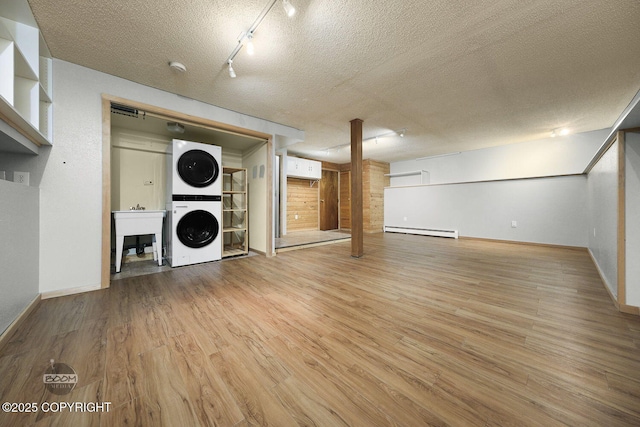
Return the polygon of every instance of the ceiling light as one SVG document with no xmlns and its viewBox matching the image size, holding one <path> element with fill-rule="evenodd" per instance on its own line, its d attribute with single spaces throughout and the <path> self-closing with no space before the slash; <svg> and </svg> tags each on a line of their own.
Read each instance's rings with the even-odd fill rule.
<svg viewBox="0 0 640 427">
<path fill-rule="evenodd" d="M 292 17 L 295 14 L 296 10 L 294 6 L 287 0 L 282 0 L 283 6 L 284 9 L 288 17 Z"/>
<path fill-rule="evenodd" d="M 248 55 L 254 55 L 255 51 L 255 48 L 252 40 L 253 36 L 252 34 L 248 34 L 247 37 L 247 51 Z"/>
<path fill-rule="evenodd" d="M 173 133 L 177 133 L 181 134 L 184 133 L 185 129 L 183 125 L 179 123 L 175 122 L 167 122 L 166 125 L 167 130 Z"/>
<path fill-rule="evenodd" d="M 391 131 L 362 139 L 362 142 L 365 142 L 375 140 L 376 146 L 379 142 L 379 138 L 383 138 L 385 137 L 398 135 L 403 137 L 406 132 L 407 128 L 405 128 L 395 131 Z M 351 145 L 350 143 L 345 143 L 347 144 L 342 144 L 326 148 L 327 152 L 332 151 L 339 151 L 343 149 L 349 149 Z"/>
<path fill-rule="evenodd" d="M 229 76 L 232 78 L 236 78 L 237 76 L 232 66 L 232 60 L 228 60 L 228 68 Z"/>
<path fill-rule="evenodd" d="M 255 31 L 278 0 L 269 0 L 260 14 L 246 32 L 242 33 L 239 37 L 236 46 L 228 57 L 227 62 L 229 70 L 229 75 L 233 78 L 237 77 L 231 65 L 232 62 L 246 43 L 247 45 L 247 50 L 249 55 L 253 55 L 254 51 L 254 47 L 252 41 L 253 34 Z M 289 17 L 293 16 L 295 13 L 295 9 L 288 0 L 282 0 L 283 7 Z"/>
<path fill-rule="evenodd" d="M 186 71 L 186 66 L 181 63 L 175 61 L 171 61 L 170 63 L 169 61 L 169 67 L 173 70 L 178 72 L 183 73 Z"/>
<path fill-rule="evenodd" d="M 557 128 L 559 129 L 554 129 L 551 134 L 551 137 L 554 138 L 557 136 L 565 136 L 569 134 L 570 132 L 571 131 L 567 128 Z"/>
<path fill-rule="evenodd" d="M 381 138 L 391 136 L 398 135 L 403 138 L 406 132 L 407 128 L 403 128 L 395 131 L 391 131 L 375 135 L 375 136 L 364 138 L 362 142 L 376 139 L 375 140 L 377 145 L 378 139 Z"/>
</svg>

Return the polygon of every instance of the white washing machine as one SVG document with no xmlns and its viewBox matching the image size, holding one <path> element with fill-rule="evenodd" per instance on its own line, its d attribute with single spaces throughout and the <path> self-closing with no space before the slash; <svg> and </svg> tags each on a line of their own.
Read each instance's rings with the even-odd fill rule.
<svg viewBox="0 0 640 427">
<path fill-rule="evenodd" d="M 221 147 L 213 145 L 174 139 L 168 150 L 167 163 L 167 211 L 166 228 L 167 243 L 166 258 L 169 264 L 174 267 L 219 260 L 222 254 L 222 170 Z"/>
<path fill-rule="evenodd" d="M 222 195 L 222 158 L 221 147 L 213 145 L 183 140 L 175 140 L 168 146 L 167 167 L 167 196 L 178 195 Z M 172 200 L 168 196 L 167 201 Z"/>
<path fill-rule="evenodd" d="M 167 243 L 166 259 L 171 266 L 175 267 L 211 261 L 220 260 L 222 253 L 222 224 L 220 220 L 222 213 L 222 204 L 220 196 L 186 196 L 182 199 L 191 199 L 196 198 L 200 200 L 175 200 L 167 205 L 167 231 L 166 235 Z"/>
</svg>

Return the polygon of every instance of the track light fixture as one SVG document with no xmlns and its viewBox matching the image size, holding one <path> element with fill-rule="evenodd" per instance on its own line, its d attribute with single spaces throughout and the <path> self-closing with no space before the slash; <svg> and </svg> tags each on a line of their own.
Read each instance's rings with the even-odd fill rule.
<svg viewBox="0 0 640 427">
<path fill-rule="evenodd" d="M 363 139 L 363 141 L 373 140 L 374 139 L 376 140 L 376 144 L 378 143 L 378 139 L 384 137 L 395 135 L 398 135 L 402 138 L 404 138 L 407 128 L 403 128 L 401 129 L 384 133 L 380 134 L 367 138 Z"/>
<path fill-rule="evenodd" d="M 288 17 L 292 17 L 295 14 L 296 10 L 294 6 L 287 0 L 282 0 L 283 7 Z"/>
<path fill-rule="evenodd" d="M 247 54 L 252 56 L 255 52 L 255 48 L 252 39 L 253 39 L 253 35 L 252 33 L 248 33 L 246 37 L 247 43 L 246 41 L 247 49 Z"/>
<path fill-rule="evenodd" d="M 232 64 L 233 60 L 231 59 L 230 59 L 226 62 L 228 62 L 228 68 L 229 76 L 232 78 L 236 78 L 237 76 L 234 69 L 233 70 Z"/>
<path fill-rule="evenodd" d="M 371 140 L 375 140 L 375 144 L 378 146 L 379 138 L 388 137 L 388 136 L 397 135 L 403 138 L 406 132 L 407 128 L 403 128 L 398 130 L 384 133 L 376 135 L 371 137 L 365 138 L 361 141 L 365 142 Z M 347 144 L 342 144 L 326 148 L 322 151 L 326 151 L 326 155 L 329 155 L 329 151 L 338 151 L 344 148 L 348 148 L 352 145 L 349 143 Z"/>
<path fill-rule="evenodd" d="M 252 56 L 254 52 L 253 38 L 254 32 L 278 0 L 269 0 L 269 2 L 247 31 L 243 33 L 239 36 L 237 45 L 229 56 L 226 62 L 228 65 L 230 77 L 235 79 L 236 75 L 231 65 L 231 64 L 245 43 L 247 46 L 247 53 Z M 282 0 L 283 7 L 288 17 L 292 17 L 296 11 L 292 4 L 287 0 Z"/>
</svg>

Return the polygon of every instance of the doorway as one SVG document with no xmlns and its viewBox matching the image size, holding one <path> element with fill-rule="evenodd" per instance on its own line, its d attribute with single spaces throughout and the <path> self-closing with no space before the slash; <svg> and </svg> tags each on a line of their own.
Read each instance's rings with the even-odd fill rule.
<svg viewBox="0 0 640 427">
<path fill-rule="evenodd" d="M 320 182 L 320 231 L 335 230 L 339 228 L 339 171 L 326 170 L 322 169 L 322 178 Z"/>
<path fill-rule="evenodd" d="M 258 216 L 258 226 L 264 226 L 263 235 L 266 256 L 274 255 L 272 240 L 273 224 L 272 199 L 265 194 L 272 194 L 272 160 L 273 146 L 272 135 L 178 112 L 155 106 L 108 95 L 102 95 L 102 123 L 103 127 L 102 150 L 102 240 L 101 275 L 101 288 L 109 287 L 111 279 L 111 234 L 112 216 L 111 212 L 112 194 L 111 182 L 112 168 L 111 142 L 112 138 L 112 105 L 123 106 L 135 114 L 140 114 L 148 119 L 142 121 L 150 126 L 155 122 L 151 118 L 159 119 L 162 129 L 166 129 L 166 122 L 178 122 L 184 125 L 185 132 L 183 136 L 195 140 L 202 139 L 197 136 L 189 137 L 186 132 L 191 128 L 195 131 L 208 133 L 215 132 L 233 135 L 241 139 L 261 140 L 265 142 L 260 151 L 253 151 L 251 157 L 266 150 L 265 158 L 258 159 L 264 166 L 265 188 L 264 192 L 254 191 L 251 197 L 261 200 L 266 197 L 264 217 Z M 139 127 L 135 129 L 143 131 L 148 129 Z M 154 135 L 161 132 L 150 130 Z"/>
</svg>

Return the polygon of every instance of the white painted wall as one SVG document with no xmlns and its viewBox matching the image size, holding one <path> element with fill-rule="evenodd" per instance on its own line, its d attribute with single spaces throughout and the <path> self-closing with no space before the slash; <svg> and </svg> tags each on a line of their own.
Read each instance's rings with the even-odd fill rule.
<svg viewBox="0 0 640 427">
<path fill-rule="evenodd" d="M 625 152 L 626 157 L 625 170 L 625 183 L 626 187 L 625 198 L 626 220 L 625 226 L 626 228 L 626 274 L 625 278 L 626 292 L 626 304 L 633 306 L 640 307 L 640 221 L 638 220 L 640 211 L 640 135 L 636 133 L 627 133 Z"/>
<path fill-rule="evenodd" d="M 114 127 L 111 133 L 111 210 L 127 210 L 131 207 L 139 205 L 149 210 L 164 210 L 166 205 L 166 166 L 167 148 L 171 141 L 169 137 Z M 144 185 L 145 181 L 151 181 L 153 185 Z"/>
<path fill-rule="evenodd" d="M 388 226 L 446 229 L 458 229 L 460 236 L 571 246 L 586 247 L 587 239 L 585 231 L 588 223 L 586 208 L 586 176 L 571 176 L 456 184 L 385 188 L 384 223 Z M 517 228 L 512 228 L 510 223 L 517 220 Z"/>
<path fill-rule="evenodd" d="M 596 131 L 501 146 L 465 152 L 459 154 L 420 160 L 413 160 L 391 163 L 390 170 L 391 174 L 421 170 L 428 170 L 430 184 L 470 182 L 520 178 L 552 176 L 582 173 L 609 133 L 609 128 Z M 420 175 L 415 176 L 391 178 L 391 186 L 412 185 L 420 185 Z"/>
<path fill-rule="evenodd" d="M 222 154 L 222 167 L 242 168 L 242 152 L 238 151 L 234 151 L 223 147 Z"/>
<path fill-rule="evenodd" d="M 27 186 L 0 179 L 0 335 L 35 298 L 39 292 L 38 286 L 39 244 L 39 189 L 32 186 Z"/>
<path fill-rule="evenodd" d="M 243 160 L 243 167 L 247 169 L 248 196 L 249 200 L 248 208 L 249 210 L 249 239 L 250 249 L 265 253 L 272 250 L 267 245 L 271 243 L 271 239 L 267 240 L 266 229 L 267 231 L 267 202 L 272 195 L 271 191 L 267 191 L 267 145 L 265 144 L 245 156 Z"/>
<path fill-rule="evenodd" d="M 138 84 L 60 60 L 53 60 L 54 111 L 53 147 L 43 165 L 41 185 L 40 248 L 40 292 L 46 292 L 100 285 L 102 190 L 101 174 L 102 162 L 102 111 L 101 94 L 108 94 L 273 135 L 280 135 L 300 140 L 304 140 L 304 132 L 278 124 L 185 98 Z"/>
<path fill-rule="evenodd" d="M 617 213 L 618 199 L 617 195 L 618 183 L 618 143 L 614 143 L 588 174 L 588 210 L 589 214 L 588 237 L 588 247 L 599 271 L 611 293 L 617 297 Z"/>
</svg>

